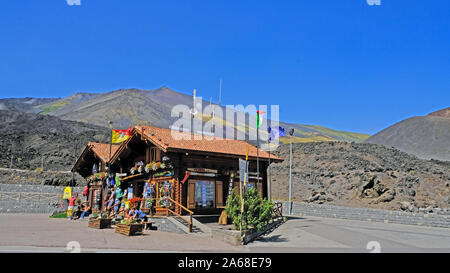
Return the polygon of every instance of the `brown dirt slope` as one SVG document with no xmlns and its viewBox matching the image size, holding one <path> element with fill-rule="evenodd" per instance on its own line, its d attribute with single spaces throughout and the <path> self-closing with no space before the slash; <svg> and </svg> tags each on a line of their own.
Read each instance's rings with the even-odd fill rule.
<svg viewBox="0 0 450 273">
<path fill-rule="evenodd" d="M 429 116 L 436 116 L 450 118 L 450 107 L 445 109 L 444 109 L 430 113 Z"/>
<path fill-rule="evenodd" d="M 418 116 L 407 119 L 397 123 L 383 130 L 363 142 L 378 144 L 390 147 L 394 147 L 400 150 L 417 156 L 423 159 L 434 159 L 450 161 L 450 118 L 446 117 L 448 108 L 440 112 L 436 112 L 426 116 Z"/>
</svg>

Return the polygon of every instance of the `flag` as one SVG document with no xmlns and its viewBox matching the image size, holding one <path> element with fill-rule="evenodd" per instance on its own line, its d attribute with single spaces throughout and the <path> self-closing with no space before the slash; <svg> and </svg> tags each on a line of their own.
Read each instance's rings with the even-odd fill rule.
<svg viewBox="0 0 450 273">
<path fill-rule="evenodd" d="M 239 165 L 240 181 L 245 185 L 248 180 L 248 176 L 244 175 L 248 172 L 248 161 L 243 159 L 239 158 Z"/>
<path fill-rule="evenodd" d="M 283 136 L 285 136 L 285 129 L 283 127 L 279 126 L 273 128 L 271 127 L 269 127 L 268 130 L 269 136 L 269 140 L 273 140 Z"/>
<path fill-rule="evenodd" d="M 112 143 L 120 143 L 128 139 L 131 135 L 131 126 L 126 130 L 112 130 Z"/>
<path fill-rule="evenodd" d="M 263 118 L 262 117 L 261 115 L 265 113 L 266 112 L 260 111 L 256 111 L 257 115 L 257 123 L 256 128 L 258 129 L 262 123 Z"/>
</svg>

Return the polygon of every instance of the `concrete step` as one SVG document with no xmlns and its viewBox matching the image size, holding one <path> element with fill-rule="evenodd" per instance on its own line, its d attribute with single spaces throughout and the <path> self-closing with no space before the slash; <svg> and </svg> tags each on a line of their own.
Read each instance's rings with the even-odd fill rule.
<svg viewBox="0 0 450 273">
<path fill-rule="evenodd" d="M 192 232 L 188 232 L 188 224 L 177 216 L 169 216 L 171 217 L 167 217 L 167 219 L 176 225 L 186 233 L 198 236 L 205 237 L 211 237 L 211 228 L 207 227 L 193 218 L 192 222 L 193 222 L 192 228 Z"/>
</svg>

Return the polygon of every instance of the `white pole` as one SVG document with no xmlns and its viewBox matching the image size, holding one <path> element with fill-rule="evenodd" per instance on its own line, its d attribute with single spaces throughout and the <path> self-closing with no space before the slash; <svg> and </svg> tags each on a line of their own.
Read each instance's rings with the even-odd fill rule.
<svg viewBox="0 0 450 273">
<path fill-rule="evenodd" d="M 290 156 L 289 173 L 289 205 L 288 212 L 289 210 L 289 215 L 292 215 L 292 136 L 290 133 Z"/>
<path fill-rule="evenodd" d="M 273 200 L 271 198 L 271 171 L 270 166 L 271 162 L 270 157 L 270 146 L 269 135 L 267 141 L 269 156 L 269 162 L 268 169 L 269 173 L 268 190 L 268 197 L 269 201 Z"/>
</svg>

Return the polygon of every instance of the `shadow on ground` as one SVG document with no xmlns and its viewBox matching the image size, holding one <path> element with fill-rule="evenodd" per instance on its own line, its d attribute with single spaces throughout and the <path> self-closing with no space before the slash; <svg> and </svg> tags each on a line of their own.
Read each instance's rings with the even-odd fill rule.
<svg viewBox="0 0 450 273">
<path fill-rule="evenodd" d="M 264 237 L 260 237 L 253 241 L 264 242 L 287 242 L 287 240 L 288 239 L 280 237 L 283 235 L 279 235 L 267 236 L 267 235 Z"/>
</svg>

